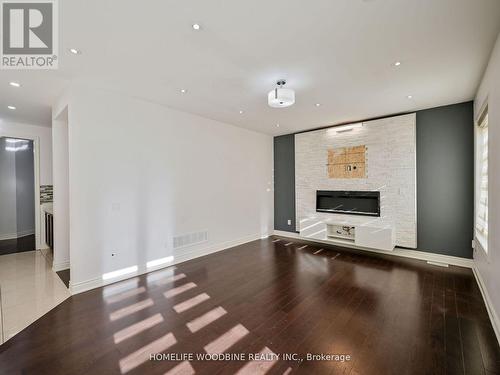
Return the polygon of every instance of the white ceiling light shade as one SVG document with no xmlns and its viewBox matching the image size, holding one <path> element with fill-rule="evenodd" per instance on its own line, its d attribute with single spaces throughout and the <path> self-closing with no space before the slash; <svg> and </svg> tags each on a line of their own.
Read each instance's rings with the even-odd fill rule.
<svg viewBox="0 0 500 375">
<path fill-rule="evenodd" d="M 277 83 L 278 87 L 272 90 L 268 94 L 268 106 L 275 108 L 283 108 L 291 106 L 295 103 L 295 92 L 291 89 L 286 89 L 282 87 L 286 84 L 286 80 L 279 80 Z"/>
<path fill-rule="evenodd" d="M 11 105 L 8 105 L 7 108 L 11 110 L 16 110 L 16 107 Z"/>
<path fill-rule="evenodd" d="M 81 51 L 75 48 L 70 48 L 69 51 L 70 52 L 75 55 L 77 55 L 81 54 Z"/>
<path fill-rule="evenodd" d="M 21 87 L 21 84 L 19 82 L 11 81 L 13 82 L 9 82 L 9 85 L 17 88 Z"/>
</svg>

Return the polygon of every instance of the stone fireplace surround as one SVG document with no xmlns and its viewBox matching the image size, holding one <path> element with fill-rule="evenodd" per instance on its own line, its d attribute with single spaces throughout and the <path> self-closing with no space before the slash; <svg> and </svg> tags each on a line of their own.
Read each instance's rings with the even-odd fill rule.
<svg viewBox="0 0 500 375">
<path fill-rule="evenodd" d="M 347 222 L 353 225 L 367 225 L 381 228 L 394 228 L 396 246 L 411 248 L 417 248 L 416 217 L 416 114 L 409 114 L 365 122 L 362 127 L 355 128 L 351 131 L 337 132 L 334 127 L 303 133 L 295 134 L 295 166 L 297 231 L 301 231 L 301 223 L 314 221 Z M 316 190 L 380 191 L 380 217 L 374 217 L 316 212 Z M 366 178 L 332 179 L 328 177 L 327 168 L 328 149 L 354 146 L 366 145 Z"/>
</svg>

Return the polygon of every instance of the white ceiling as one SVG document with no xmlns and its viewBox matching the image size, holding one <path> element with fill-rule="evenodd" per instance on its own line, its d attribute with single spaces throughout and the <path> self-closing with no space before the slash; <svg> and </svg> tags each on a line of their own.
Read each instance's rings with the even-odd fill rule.
<svg viewBox="0 0 500 375">
<path fill-rule="evenodd" d="M 500 27 L 500 0 L 258 0 L 247 1 L 231 0 L 170 0 L 141 2 L 128 0 L 60 0 L 61 57 L 58 71 L 0 71 L 0 118 L 50 126 L 50 105 L 70 81 L 80 81 L 115 90 L 199 115 L 270 134 L 281 134 L 328 125 L 465 101 L 473 98 Z M 296 90 L 296 104 L 290 108 L 274 109 L 267 106 L 267 93 L 281 77 L 288 80 L 287 86 Z M 67 53 L 70 47 L 81 49 L 83 54 L 76 56 Z M 24 86 L 15 89 L 7 84 L 13 79 Z M 200 23 L 201 31 L 193 31 L 192 23 Z M 16 105 L 17 111 L 6 110 L 6 105 Z M 402 61 L 401 67 L 393 67 L 394 61 Z M 188 89 L 186 94 L 179 93 L 181 88 Z"/>
</svg>

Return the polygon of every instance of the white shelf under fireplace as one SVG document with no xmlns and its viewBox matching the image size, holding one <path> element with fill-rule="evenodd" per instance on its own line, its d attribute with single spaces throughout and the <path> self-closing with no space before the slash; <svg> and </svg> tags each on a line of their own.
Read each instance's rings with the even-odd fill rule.
<svg viewBox="0 0 500 375">
<path fill-rule="evenodd" d="M 299 228 L 301 237 L 329 242 L 340 245 L 347 244 L 363 248 L 369 248 L 390 251 L 394 250 L 395 244 L 395 231 L 393 227 L 385 225 L 383 226 L 378 226 L 374 224 L 359 224 L 347 221 L 331 221 L 313 217 L 300 220 Z"/>
</svg>

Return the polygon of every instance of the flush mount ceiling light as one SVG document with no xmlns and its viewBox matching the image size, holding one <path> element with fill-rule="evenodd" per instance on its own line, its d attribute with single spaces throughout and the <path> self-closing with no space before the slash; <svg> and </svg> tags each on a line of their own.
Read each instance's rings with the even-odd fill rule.
<svg viewBox="0 0 500 375">
<path fill-rule="evenodd" d="M 11 105 L 9 105 L 6 107 L 10 110 L 16 110 L 16 107 Z"/>
<path fill-rule="evenodd" d="M 199 28 L 201 28 L 199 24 L 196 23 L 192 25 L 192 28 L 197 31 L 201 29 Z"/>
<path fill-rule="evenodd" d="M 75 55 L 77 55 L 81 54 L 81 51 L 77 49 L 73 48 L 70 48 L 69 51 L 70 52 Z"/>
<path fill-rule="evenodd" d="M 316 107 L 320 107 L 322 105 L 320 103 L 316 103 L 315 105 Z"/>
<path fill-rule="evenodd" d="M 286 80 L 280 80 L 276 83 L 278 87 L 272 90 L 268 94 L 268 106 L 275 108 L 282 108 L 292 106 L 295 102 L 295 92 L 291 89 L 286 89 L 282 87 L 286 84 Z"/>
<path fill-rule="evenodd" d="M 185 93 L 188 91 L 185 89 L 180 89 L 180 92 L 184 94 Z"/>
<path fill-rule="evenodd" d="M 244 112 L 245 111 L 241 110 L 240 109 L 239 114 L 243 114 Z"/>
<path fill-rule="evenodd" d="M 14 82 L 9 82 L 9 85 L 17 88 L 21 87 L 21 84 L 17 82 L 16 82 L 12 81 Z"/>
<path fill-rule="evenodd" d="M 396 63 L 395 61 L 393 65 L 396 66 L 396 67 L 401 65 L 401 62 L 400 61 L 396 61 Z"/>
<path fill-rule="evenodd" d="M 414 97 L 411 95 L 407 95 L 407 99 L 411 99 Z"/>
</svg>

